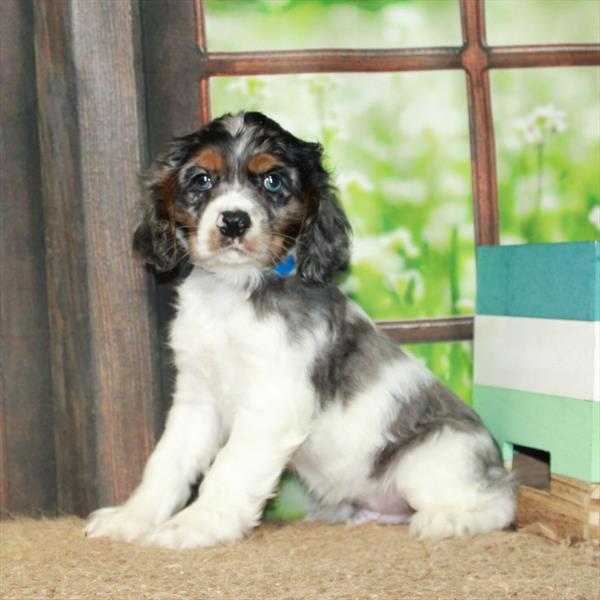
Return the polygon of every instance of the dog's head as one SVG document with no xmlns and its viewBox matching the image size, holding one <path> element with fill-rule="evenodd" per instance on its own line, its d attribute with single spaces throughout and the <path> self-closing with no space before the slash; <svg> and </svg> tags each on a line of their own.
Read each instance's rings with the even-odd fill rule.
<svg viewBox="0 0 600 600">
<path fill-rule="evenodd" d="M 322 164 L 322 148 L 319 144 L 302 141 L 280 127 L 276 122 L 257 112 L 247 112 L 234 115 L 228 114 L 214 120 L 193 134 L 174 140 L 154 164 L 147 177 L 142 220 L 134 235 L 134 247 L 159 271 L 168 271 L 185 258 L 213 273 L 268 269 L 280 262 L 295 245 L 297 273 L 307 283 L 322 283 L 347 266 L 349 258 L 349 223 L 337 201 L 328 174 Z"/>
</svg>

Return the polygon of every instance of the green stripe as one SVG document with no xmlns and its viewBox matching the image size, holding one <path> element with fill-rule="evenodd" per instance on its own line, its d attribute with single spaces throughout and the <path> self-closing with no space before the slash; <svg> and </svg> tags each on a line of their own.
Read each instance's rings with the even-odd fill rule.
<svg viewBox="0 0 600 600">
<path fill-rule="evenodd" d="M 484 246 L 477 249 L 477 314 L 593 321 L 600 320 L 600 241 L 509 246 Z"/>
<path fill-rule="evenodd" d="M 554 396 L 474 384 L 473 406 L 501 446 L 516 444 L 550 452 L 551 473 L 553 473 L 591 482 L 600 482 L 600 402 L 576 400 Z"/>
</svg>

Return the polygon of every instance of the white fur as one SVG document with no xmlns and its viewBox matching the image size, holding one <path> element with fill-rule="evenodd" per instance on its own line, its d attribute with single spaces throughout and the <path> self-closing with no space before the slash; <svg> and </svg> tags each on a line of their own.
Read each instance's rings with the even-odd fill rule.
<svg viewBox="0 0 600 600">
<path fill-rule="evenodd" d="M 419 537 L 439 539 L 447 537 L 464 537 L 508 526 L 512 521 L 514 514 L 514 501 L 512 490 L 506 486 L 490 487 L 474 469 L 472 458 L 478 446 L 489 445 L 488 433 L 466 433 L 445 428 L 403 456 L 392 473 L 394 478 L 390 483 L 399 490 L 410 506 L 416 511 L 410 521 L 410 533 Z"/>
<path fill-rule="evenodd" d="M 389 391 L 399 385 L 406 390 L 407 395 L 413 392 L 426 375 L 425 369 L 416 361 L 403 361 L 387 366 L 376 383 L 360 394 L 348 405 L 342 402 L 332 402 L 312 424 L 310 435 L 305 443 L 292 458 L 292 465 L 314 493 L 330 506 L 349 501 L 358 504 L 368 504 L 378 508 L 385 502 L 386 492 L 379 483 L 369 478 L 375 451 L 386 443 L 384 432 L 395 408 Z"/>
<path fill-rule="evenodd" d="M 258 269 L 264 260 L 267 249 L 263 243 L 267 217 L 263 209 L 241 190 L 231 189 L 214 199 L 205 210 L 199 222 L 195 246 L 196 259 L 208 270 L 218 274 L 222 269 L 231 270 L 244 269 L 250 265 Z M 219 218 L 226 211 L 244 211 L 250 216 L 251 224 L 244 236 L 243 241 L 237 238 L 231 241 L 231 249 L 217 252 L 209 246 L 210 233 L 216 229 Z M 248 245 L 259 246 L 254 252 L 243 252 Z"/>
<path fill-rule="evenodd" d="M 165 432 L 147 464 L 141 485 L 122 506 L 98 511 L 92 515 L 85 532 L 92 537 L 103 536 L 176 548 L 188 548 L 235 540 L 258 523 L 266 499 L 273 494 L 282 470 L 290 464 L 319 500 L 312 517 L 360 523 L 371 520 L 386 523 L 410 520 L 411 533 L 429 538 L 471 534 L 505 526 L 512 521 L 513 503 L 510 492 L 484 487 L 473 470 L 473 453 L 478 444 L 490 443 L 489 438 L 445 429 L 401 456 L 386 477 L 375 478 L 370 475 L 377 450 L 386 444 L 385 432 L 398 407 L 390 391 L 402 389 L 407 403 L 422 383 L 433 376 L 417 361 L 404 359 L 383 368 L 376 381 L 349 402 L 334 400 L 321 409 L 310 379 L 310 368 L 317 353 L 327 340 L 327 330 L 316 328 L 291 344 L 283 319 L 276 314 L 258 320 L 248 295 L 260 280 L 260 272 L 249 265 L 238 271 L 222 269 L 217 277 L 197 267 L 179 289 L 179 310 L 170 334 L 179 376 Z M 178 513 L 199 473 L 204 475 L 197 500 Z M 353 319 L 365 314 L 357 307 L 348 310 Z"/>
</svg>

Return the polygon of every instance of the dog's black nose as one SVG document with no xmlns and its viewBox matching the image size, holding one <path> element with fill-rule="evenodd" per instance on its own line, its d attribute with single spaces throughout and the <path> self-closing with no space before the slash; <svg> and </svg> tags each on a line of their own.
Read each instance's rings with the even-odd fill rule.
<svg viewBox="0 0 600 600">
<path fill-rule="evenodd" d="M 217 223 L 217 227 L 223 236 L 231 238 L 241 237 L 251 224 L 250 216 L 246 212 L 239 210 L 235 211 L 225 211 L 220 214 Z"/>
</svg>

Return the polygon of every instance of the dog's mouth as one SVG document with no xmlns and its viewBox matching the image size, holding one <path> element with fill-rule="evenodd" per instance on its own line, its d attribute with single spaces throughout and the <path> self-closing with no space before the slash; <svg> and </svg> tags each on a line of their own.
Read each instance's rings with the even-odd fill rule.
<svg viewBox="0 0 600 600">
<path fill-rule="evenodd" d="M 214 249 L 212 253 L 212 258 L 220 260 L 223 259 L 227 260 L 228 257 L 237 261 L 245 259 L 252 261 L 258 259 L 259 254 L 255 246 L 252 242 L 241 239 L 235 239 L 221 244 L 219 248 Z"/>
<path fill-rule="evenodd" d="M 263 268 L 265 265 L 265 257 L 256 240 L 249 240 L 236 238 L 235 240 L 221 241 L 217 247 L 210 248 L 206 254 L 200 258 L 199 262 L 212 269 L 221 267 L 226 268 L 248 266 Z"/>
<path fill-rule="evenodd" d="M 217 253 L 218 254 L 229 252 L 239 253 L 245 255 L 251 255 L 251 251 L 243 241 L 237 239 L 228 243 L 218 250 Z"/>
</svg>

